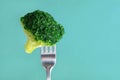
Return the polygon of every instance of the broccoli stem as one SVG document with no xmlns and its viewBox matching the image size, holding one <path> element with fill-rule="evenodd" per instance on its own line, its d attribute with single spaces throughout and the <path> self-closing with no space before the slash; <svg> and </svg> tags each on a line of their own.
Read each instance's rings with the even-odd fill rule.
<svg viewBox="0 0 120 80">
<path fill-rule="evenodd" d="M 35 45 L 37 44 L 30 39 L 28 39 L 26 45 L 25 44 L 26 51 L 27 53 L 31 53 L 36 47 Z"/>
<path fill-rule="evenodd" d="M 34 40 L 33 35 L 29 32 L 26 30 L 23 31 L 26 33 L 26 34 L 28 38 L 25 46 L 25 51 L 29 54 L 33 52 L 34 49 L 35 51 L 35 49 L 44 45 L 46 44 L 44 43 L 43 42 L 39 40 L 39 41 Z"/>
</svg>

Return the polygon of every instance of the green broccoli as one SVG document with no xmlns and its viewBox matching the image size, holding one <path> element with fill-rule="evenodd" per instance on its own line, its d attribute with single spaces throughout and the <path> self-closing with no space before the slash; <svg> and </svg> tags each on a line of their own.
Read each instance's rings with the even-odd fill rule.
<svg viewBox="0 0 120 80">
<path fill-rule="evenodd" d="M 28 40 L 25 47 L 26 48 L 26 52 L 29 53 L 30 53 L 35 49 L 42 46 L 51 46 L 56 44 L 62 37 L 65 31 L 64 30 L 63 26 L 55 21 L 53 17 L 48 13 L 43 11 L 37 10 L 36 11 L 29 13 L 28 13 L 24 16 L 20 18 L 20 20 L 23 26 L 24 31 L 26 34 L 28 38 Z"/>
</svg>

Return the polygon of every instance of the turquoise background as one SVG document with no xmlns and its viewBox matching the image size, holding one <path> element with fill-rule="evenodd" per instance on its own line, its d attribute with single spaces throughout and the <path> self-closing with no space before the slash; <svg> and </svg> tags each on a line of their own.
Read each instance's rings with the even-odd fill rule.
<svg viewBox="0 0 120 80">
<path fill-rule="evenodd" d="M 40 55 L 40 49 L 36 49 L 33 53 L 29 55 L 25 53 L 24 49 L 24 45 L 27 39 L 21 27 L 19 19 L 22 16 L 29 12 L 31 12 L 38 9 L 49 12 L 49 13 L 53 15 L 56 20 L 60 23 L 64 25 L 66 32 L 63 39 L 57 44 L 57 63 L 52 72 L 52 80 L 120 80 L 120 0 L 0 0 L 0 80 L 45 80 L 45 71 L 41 64 Z"/>
</svg>

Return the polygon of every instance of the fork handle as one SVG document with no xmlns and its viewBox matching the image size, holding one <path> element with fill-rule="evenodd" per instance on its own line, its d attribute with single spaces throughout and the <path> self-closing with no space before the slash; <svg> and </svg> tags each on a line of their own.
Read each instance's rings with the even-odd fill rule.
<svg viewBox="0 0 120 80">
<path fill-rule="evenodd" d="M 46 80 L 51 80 L 51 69 L 47 68 L 46 71 Z"/>
</svg>

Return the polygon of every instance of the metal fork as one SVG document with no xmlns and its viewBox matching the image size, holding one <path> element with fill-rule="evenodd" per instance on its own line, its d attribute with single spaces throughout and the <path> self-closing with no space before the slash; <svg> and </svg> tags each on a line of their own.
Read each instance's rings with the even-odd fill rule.
<svg viewBox="0 0 120 80">
<path fill-rule="evenodd" d="M 42 64 L 44 67 L 46 71 L 46 80 L 51 80 L 51 72 L 53 68 L 56 63 L 56 45 L 52 46 L 45 46 L 41 47 L 41 56 Z"/>
</svg>

